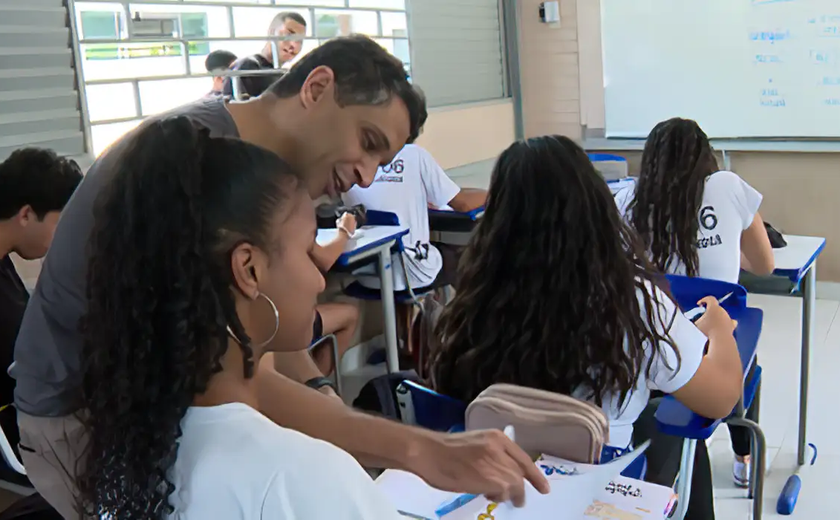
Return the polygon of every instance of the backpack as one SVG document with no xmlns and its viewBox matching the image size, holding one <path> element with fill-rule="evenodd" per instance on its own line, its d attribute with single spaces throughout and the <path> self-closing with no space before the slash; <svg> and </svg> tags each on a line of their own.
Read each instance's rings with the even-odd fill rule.
<svg viewBox="0 0 840 520">
<path fill-rule="evenodd" d="M 403 381 L 407 380 L 422 384 L 420 377 L 414 370 L 408 370 L 376 377 L 368 382 L 362 389 L 353 403 L 354 408 L 398 421 L 402 421 L 396 394 L 397 388 Z"/>
<path fill-rule="evenodd" d="M 509 425 L 514 426 L 516 443 L 529 454 L 536 455 L 545 454 L 576 462 L 591 464 L 599 461 L 603 446 L 609 442 L 609 422 L 604 412 L 593 404 L 564 395 L 551 392 L 507 384 L 494 384 L 487 388 L 468 406 L 466 414 L 466 430 L 503 429 Z"/>
</svg>

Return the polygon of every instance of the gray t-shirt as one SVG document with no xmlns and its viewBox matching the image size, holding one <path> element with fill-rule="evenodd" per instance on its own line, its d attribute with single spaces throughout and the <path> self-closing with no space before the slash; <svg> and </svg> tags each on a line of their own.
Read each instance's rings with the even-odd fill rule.
<svg viewBox="0 0 840 520">
<path fill-rule="evenodd" d="M 16 342 L 14 360 L 10 373 L 17 382 L 15 393 L 15 404 L 22 412 L 36 416 L 63 416 L 77 411 L 81 404 L 81 363 L 82 339 L 79 329 L 79 321 L 86 309 L 87 243 L 94 224 L 93 207 L 95 199 L 120 170 L 120 154 L 134 138 L 136 130 L 123 137 L 95 161 L 62 213 L 52 244 L 44 261 L 38 283 L 27 307 Z M 206 98 L 157 117 L 184 115 L 208 129 L 213 137 L 239 137 L 238 131 L 223 98 Z"/>
</svg>

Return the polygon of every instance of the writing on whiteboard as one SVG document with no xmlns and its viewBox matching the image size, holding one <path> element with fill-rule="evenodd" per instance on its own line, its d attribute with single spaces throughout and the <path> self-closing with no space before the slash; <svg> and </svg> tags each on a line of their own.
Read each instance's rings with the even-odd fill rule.
<svg viewBox="0 0 840 520">
<path fill-rule="evenodd" d="M 826 76 L 822 78 L 822 80 L 821 84 L 825 86 L 840 86 L 840 76 Z"/>
<path fill-rule="evenodd" d="M 833 62 L 833 58 L 832 53 L 824 51 L 810 50 L 810 57 L 813 62 L 821 64 L 829 64 Z"/>
<path fill-rule="evenodd" d="M 755 54 L 755 62 L 761 64 L 776 64 L 782 62 L 780 56 L 773 54 Z"/>
<path fill-rule="evenodd" d="M 795 1 L 793 0 L 751 0 L 752 4 L 755 5 L 771 4 L 776 3 L 788 2 Z"/>
<path fill-rule="evenodd" d="M 761 99 L 759 104 L 763 107 L 777 107 L 781 108 L 786 106 L 786 102 L 784 98 L 780 98 L 778 99 Z"/>
<path fill-rule="evenodd" d="M 773 31 L 756 31 L 750 32 L 749 37 L 751 41 L 763 41 L 772 43 L 789 39 L 791 35 L 789 30 L 777 30 Z"/>
<path fill-rule="evenodd" d="M 840 107 L 840 98 L 828 98 L 823 101 L 825 105 L 829 106 Z"/>
</svg>

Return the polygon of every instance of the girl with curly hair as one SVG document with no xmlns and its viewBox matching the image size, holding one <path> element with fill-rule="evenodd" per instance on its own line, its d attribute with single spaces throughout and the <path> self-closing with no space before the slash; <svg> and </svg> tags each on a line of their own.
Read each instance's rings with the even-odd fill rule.
<svg viewBox="0 0 840 520">
<path fill-rule="evenodd" d="M 270 352 L 305 349 L 311 336 L 316 298 L 325 286 L 323 278 L 310 257 L 316 231 L 313 206 L 300 178 L 275 154 L 240 140 L 212 138 L 183 117 L 147 122 L 123 157 L 123 166 L 97 201 L 94 230 L 89 244 L 88 309 L 84 320 L 83 399 L 89 443 L 79 482 L 84 515 L 118 519 L 236 519 L 393 518 L 397 515 L 352 456 L 333 446 L 279 426 L 259 413 L 255 376 L 262 370 L 273 370 Z"/>
</svg>

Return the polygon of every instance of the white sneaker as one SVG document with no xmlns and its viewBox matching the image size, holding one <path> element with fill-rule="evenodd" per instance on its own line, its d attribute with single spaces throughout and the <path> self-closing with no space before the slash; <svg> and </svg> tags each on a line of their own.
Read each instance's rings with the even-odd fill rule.
<svg viewBox="0 0 840 520">
<path fill-rule="evenodd" d="M 748 456 L 745 461 L 741 461 L 736 458 L 734 461 L 733 470 L 733 477 L 735 485 L 741 488 L 748 488 L 750 484 L 751 466 L 750 458 Z"/>
</svg>

